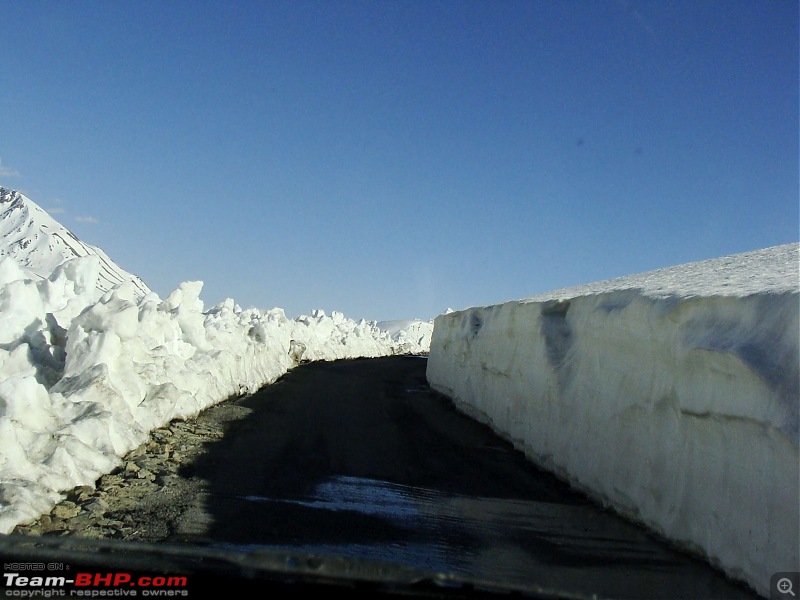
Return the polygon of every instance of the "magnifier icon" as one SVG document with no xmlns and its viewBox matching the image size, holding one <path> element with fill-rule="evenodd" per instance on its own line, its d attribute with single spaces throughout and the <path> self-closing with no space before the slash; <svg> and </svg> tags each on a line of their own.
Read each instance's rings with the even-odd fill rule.
<svg viewBox="0 0 800 600">
<path fill-rule="evenodd" d="M 791 580 L 787 578 L 782 578 L 777 581 L 776 586 L 778 591 L 782 594 L 789 594 L 793 597 L 796 597 L 796 595 L 793 591 L 793 585 Z"/>
</svg>

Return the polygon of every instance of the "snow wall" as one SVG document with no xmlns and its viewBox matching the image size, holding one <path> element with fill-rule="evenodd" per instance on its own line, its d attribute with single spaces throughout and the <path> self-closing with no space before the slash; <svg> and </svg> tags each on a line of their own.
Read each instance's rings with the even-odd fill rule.
<svg viewBox="0 0 800 600">
<path fill-rule="evenodd" d="M 125 282 L 105 292 L 97 288 L 104 260 L 98 256 L 85 256 L 63 262 L 45 279 L 20 267 L 11 257 L 0 257 L 0 535 L 12 532 L 15 526 L 49 512 L 65 491 L 80 485 L 94 485 L 99 476 L 116 468 L 125 454 L 147 440 L 151 431 L 175 419 L 192 418 L 205 408 L 239 394 L 251 393 L 279 378 L 300 362 L 426 352 L 430 337 L 424 324 L 409 322 L 392 334 L 380 329 L 375 322 L 349 319 L 337 311 L 328 316 L 322 310 L 290 320 L 279 307 L 270 310 L 242 309 L 230 299 L 206 310 L 200 297 L 202 281 L 184 282 L 164 300 L 154 293 L 143 294 L 135 282 Z"/>
<path fill-rule="evenodd" d="M 799 570 L 800 521 L 798 447 L 798 311 L 798 245 L 699 263 L 517 301 L 442 314 L 435 319 L 427 372 L 431 387 L 453 399 L 460 408 L 514 442 L 532 460 L 617 511 L 703 557 L 768 598 L 770 577 L 774 572 Z"/>
</svg>

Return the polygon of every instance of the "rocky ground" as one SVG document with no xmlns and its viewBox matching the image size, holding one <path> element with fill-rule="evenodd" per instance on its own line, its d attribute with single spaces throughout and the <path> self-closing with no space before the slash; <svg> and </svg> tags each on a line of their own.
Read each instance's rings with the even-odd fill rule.
<svg viewBox="0 0 800 600">
<path fill-rule="evenodd" d="M 165 539 L 172 533 L 171 529 L 186 509 L 187 505 L 204 482 L 191 474 L 191 465 L 204 451 L 205 443 L 217 441 L 223 436 L 225 423 L 245 416 L 251 410 L 228 401 L 209 408 L 195 419 L 187 421 L 175 421 L 152 432 L 149 440 L 126 455 L 116 470 L 99 478 L 95 487 L 83 486 L 73 490 L 47 514 L 32 523 L 18 526 L 13 533 L 27 535 L 49 535 L 106 538 L 155 542 Z"/>
</svg>

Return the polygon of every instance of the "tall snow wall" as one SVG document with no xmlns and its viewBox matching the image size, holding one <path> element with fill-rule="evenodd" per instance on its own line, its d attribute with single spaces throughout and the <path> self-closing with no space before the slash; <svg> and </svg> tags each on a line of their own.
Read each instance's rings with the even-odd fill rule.
<svg viewBox="0 0 800 600">
<path fill-rule="evenodd" d="M 800 570 L 800 474 L 798 446 L 799 356 L 798 244 L 691 264 L 491 306 L 473 308 L 441 315 L 435 319 L 427 372 L 431 387 L 452 398 L 462 410 L 485 422 L 524 451 L 529 458 L 610 507 L 695 552 L 767 597 L 772 573 Z"/>
</svg>

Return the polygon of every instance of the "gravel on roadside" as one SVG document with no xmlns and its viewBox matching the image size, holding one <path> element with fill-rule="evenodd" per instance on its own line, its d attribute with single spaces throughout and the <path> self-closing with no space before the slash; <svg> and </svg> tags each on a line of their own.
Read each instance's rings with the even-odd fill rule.
<svg viewBox="0 0 800 600">
<path fill-rule="evenodd" d="M 177 420 L 151 432 L 149 440 L 123 457 L 119 467 L 110 473 L 100 477 L 94 486 L 81 486 L 67 492 L 62 500 L 47 514 L 40 516 L 36 521 L 15 527 L 13 534 L 35 535 L 75 536 L 89 538 L 106 538 L 155 542 L 166 539 L 172 533 L 176 523 L 196 494 L 204 485 L 204 481 L 192 475 L 191 463 L 204 453 L 205 444 L 221 440 L 227 422 L 245 417 L 251 410 L 236 404 L 233 398 L 207 409 L 196 418 L 189 420 Z"/>
</svg>

